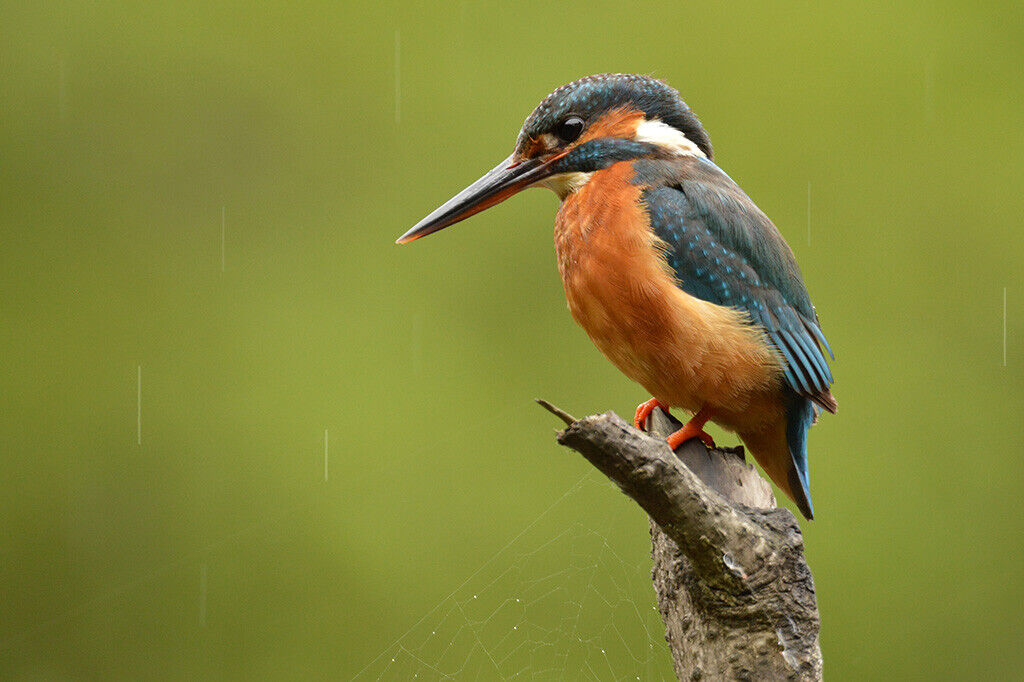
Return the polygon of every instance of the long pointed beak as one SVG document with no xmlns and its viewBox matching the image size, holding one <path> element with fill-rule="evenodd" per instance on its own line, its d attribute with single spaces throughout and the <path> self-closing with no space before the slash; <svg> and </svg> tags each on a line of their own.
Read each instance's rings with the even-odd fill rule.
<svg viewBox="0 0 1024 682">
<path fill-rule="evenodd" d="M 551 166 L 567 152 L 563 152 L 552 157 L 528 159 L 517 162 L 512 154 L 494 168 L 427 216 L 396 240 L 396 244 L 404 244 L 433 233 L 469 217 L 501 202 L 522 190 L 552 174 Z"/>
</svg>

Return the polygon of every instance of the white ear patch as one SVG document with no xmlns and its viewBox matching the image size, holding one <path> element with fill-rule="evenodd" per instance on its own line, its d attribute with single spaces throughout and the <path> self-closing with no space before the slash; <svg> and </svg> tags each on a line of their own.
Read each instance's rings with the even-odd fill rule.
<svg viewBox="0 0 1024 682">
<path fill-rule="evenodd" d="M 682 132 L 658 119 L 650 120 L 645 119 L 638 124 L 633 140 L 655 145 L 676 155 L 702 157 L 707 156 Z M 552 190 L 563 200 L 569 195 L 585 186 L 592 176 L 594 172 L 567 172 L 551 176 L 533 184 L 536 186 L 541 186 Z M 541 136 L 542 143 L 553 148 L 557 143 L 552 136 L 546 134 Z"/>
<path fill-rule="evenodd" d="M 657 119 L 651 120 L 645 119 L 638 125 L 634 136 L 634 140 L 656 145 L 678 155 L 706 157 L 702 150 L 681 131 Z"/>
</svg>

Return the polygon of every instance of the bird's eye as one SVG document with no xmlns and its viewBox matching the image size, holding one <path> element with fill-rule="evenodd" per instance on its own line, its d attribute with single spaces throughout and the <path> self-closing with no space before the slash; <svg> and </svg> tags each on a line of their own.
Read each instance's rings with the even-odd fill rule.
<svg viewBox="0 0 1024 682">
<path fill-rule="evenodd" d="M 577 116 L 569 116 L 558 123 L 554 130 L 555 135 L 565 143 L 571 143 L 580 137 L 585 127 L 583 119 Z"/>
</svg>

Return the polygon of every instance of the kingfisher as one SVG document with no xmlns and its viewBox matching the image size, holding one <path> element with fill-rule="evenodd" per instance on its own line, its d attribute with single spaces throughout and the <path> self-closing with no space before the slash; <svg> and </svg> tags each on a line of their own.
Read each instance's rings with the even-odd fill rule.
<svg viewBox="0 0 1024 682">
<path fill-rule="evenodd" d="M 738 435 L 772 481 L 794 501 L 807 520 L 813 518 L 808 475 L 807 433 L 822 409 L 835 414 L 838 405 L 830 390 L 833 378 L 825 352 L 833 357 L 793 253 L 775 225 L 714 161 L 708 133 L 677 91 L 663 81 L 643 75 L 602 74 L 585 77 L 556 89 L 526 118 L 510 156 L 415 225 L 396 241 L 402 245 L 440 230 L 499 203 L 528 187 L 547 187 L 561 199 L 554 230 L 555 253 L 570 312 L 598 348 L 620 370 L 653 396 L 637 408 L 633 424 L 642 430 L 653 408 L 681 408 L 694 416 L 667 440 L 672 450 L 693 437 L 715 447 L 704 427 L 709 420 Z"/>
</svg>

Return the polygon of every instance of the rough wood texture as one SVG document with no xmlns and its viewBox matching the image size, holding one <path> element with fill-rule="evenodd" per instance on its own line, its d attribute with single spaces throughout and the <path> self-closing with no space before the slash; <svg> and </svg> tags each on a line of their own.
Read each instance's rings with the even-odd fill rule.
<svg viewBox="0 0 1024 682">
<path fill-rule="evenodd" d="M 679 422 L 657 409 L 647 424 L 654 438 L 639 431 L 611 412 L 576 420 L 557 408 L 541 403 L 569 424 L 558 436 L 558 442 L 579 452 L 641 506 L 651 517 L 653 580 L 678 680 L 821 680 L 822 664 L 818 636 L 820 623 L 811 573 L 804 559 L 801 530 L 791 511 L 776 507 L 770 487 L 743 458 L 742 448 L 708 450 L 697 439 L 686 442 L 674 454 L 662 438 L 679 427 Z"/>
</svg>

